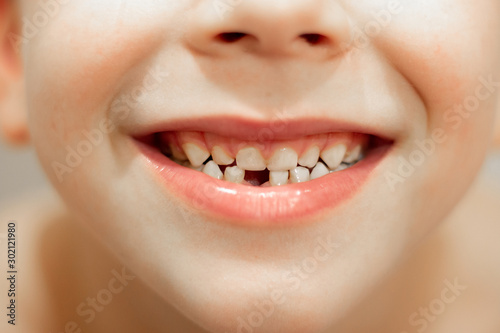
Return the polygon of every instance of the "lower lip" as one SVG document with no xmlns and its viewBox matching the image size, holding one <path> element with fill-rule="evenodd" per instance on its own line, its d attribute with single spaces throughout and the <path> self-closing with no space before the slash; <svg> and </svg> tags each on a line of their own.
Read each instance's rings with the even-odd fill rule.
<svg viewBox="0 0 500 333">
<path fill-rule="evenodd" d="M 349 200 L 357 193 L 368 180 L 370 175 L 389 150 L 388 146 L 380 147 L 373 150 L 364 159 L 348 169 L 332 173 L 320 178 L 303 183 L 293 184 L 277 187 L 260 187 L 237 184 L 215 179 L 201 172 L 184 167 L 173 162 L 154 148 L 140 142 L 136 142 L 140 151 L 146 158 L 146 163 L 160 179 L 169 192 L 180 198 L 187 206 L 212 219 L 241 226 L 254 227 L 285 226 L 296 224 L 303 224 L 314 220 L 319 217 L 332 212 L 335 208 Z"/>
</svg>

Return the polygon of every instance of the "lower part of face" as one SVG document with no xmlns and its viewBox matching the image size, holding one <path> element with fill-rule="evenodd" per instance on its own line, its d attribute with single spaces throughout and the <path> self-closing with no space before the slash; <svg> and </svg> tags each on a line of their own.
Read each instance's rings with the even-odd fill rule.
<svg viewBox="0 0 500 333">
<path fill-rule="evenodd" d="M 480 165 L 488 143 L 499 86 L 500 26 L 500 3 L 490 0 L 359 1 L 304 2 L 277 1 L 274 6 L 260 0 L 236 1 L 91 1 L 52 1 L 50 9 L 26 2 L 22 5 L 25 22 L 23 36 L 32 137 L 45 170 L 67 203 L 136 274 L 195 323 L 213 332 L 320 332 L 332 327 L 378 284 L 383 276 L 450 211 L 466 190 Z M 279 109 L 294 119 L 343 120 L 365 128 L 376 128 L 392 142 L 391 147 L 356 193 L 330 210 L 304 218 L 307 223 L 273 225 L 231 223 L 205 215 L 168 188 L 148 167 L 132 136 L 137 126 L 166 124 L 178 118 L 231 117 L 271 121 Z M 307 33 L 327 36 L 328 44 L 294 49 L 287 38 Z M 127 107 L 127 113 L 110 112 L 118 102 Z M 243 40 L 227 40 L 235 32 L 244 34 Z M 156 84 L 141 90 L 147 80 Z M 214 42 L 214 36 L 227 38 Z"/>
</svg>

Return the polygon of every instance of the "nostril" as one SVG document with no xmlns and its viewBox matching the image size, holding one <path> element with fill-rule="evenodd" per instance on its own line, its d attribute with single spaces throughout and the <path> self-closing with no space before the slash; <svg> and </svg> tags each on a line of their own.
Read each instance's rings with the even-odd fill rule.
<svg viewBox="0 0 500 333">
<path fill-rule="evenodd" d="M 299 36 L 299 37 L 303 39 L 309 44 L 313 46 L 322 44 L 326 44 L 328 43 L 328 39 L 326 36 L 319 34 L 313 33 L 309 33 L 307 34 L 303 34 Z"/>
<path fill-rule="evenodd" d="M 246 33 L 236 32 L 230 32 L 228 33 L 220 33 L 216 38 L 220 41 L 227 43 L 233 43 L 238 41 L 248 35 Z"/>
</svg>

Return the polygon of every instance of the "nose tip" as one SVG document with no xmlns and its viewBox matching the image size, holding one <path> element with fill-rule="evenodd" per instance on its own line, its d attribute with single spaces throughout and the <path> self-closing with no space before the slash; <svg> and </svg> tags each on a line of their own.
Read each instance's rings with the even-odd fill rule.
<svg viewBox="0 0 500 333">
<path fill-rule="evenodd" d="M 207 3 L 217 4 L 210 0 L 195 9 L 189 23 L 188 32 L 188 40 L 192 48 L 204 54 L 219 55 L 228 55 L 242 53 L 251 53 L 263 56 L 313 56 L 323 58 L 328 58 L 341 52 L 351 42 L 351 30 L 349 18 L 345 10 L 334 1 L 320 0 L 233 0 L 226 3 L 224 7 L 211 6 Z"/>
</svg>

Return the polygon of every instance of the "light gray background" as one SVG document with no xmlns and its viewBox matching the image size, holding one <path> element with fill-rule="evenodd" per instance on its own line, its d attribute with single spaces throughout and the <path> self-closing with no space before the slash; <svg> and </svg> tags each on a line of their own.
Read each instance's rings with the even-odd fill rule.
<svg viewBox="0 0 500 333">
<path fill-rule="evenodd" d="M 35 191 L 50 186 L 38 162 L 34 152 L 31 148 L 17 149 L 7 147 L 4 143 L 0 143 L 0 207 L 7 202 L 13 200 L 20 195 L 29 191 Z M 497 186 L 500 190 L 500 149 L 490 154 L 483 167 L 481 176 L 488 178 L 492 185 Z"/>
<path fill-rule="evenodd" d="M 12 200 L 24 193 L 49 186 L 45 176 L 37 160 L 33 149 L 27 148 L 12 148 L 7 146 L 2 142 L 0 142 L 0 207 L 4 203 Z"/>
</svg>

